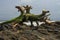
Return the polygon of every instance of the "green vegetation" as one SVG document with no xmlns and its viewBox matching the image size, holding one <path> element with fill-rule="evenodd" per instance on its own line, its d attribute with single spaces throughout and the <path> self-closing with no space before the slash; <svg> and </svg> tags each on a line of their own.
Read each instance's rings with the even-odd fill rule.
<svg viewBox="0 0 60 40">
<path fill-rule="evenodd" d="M 36 15 L 30 13 L 30 9 L 32 9 L 31 6 L 26 5 L 28 6 L 26 6 L 16 6 L 15 8 L 19 9 L 17 10 L 21 12 L 21 13 L 22 14 L 17 17 L 11 20 L 1 23 L 1 24 L 12 23 L 13 22 L 18 23 L 26 21 L 29 21 L 27 20 L 31 21 L 31 26 L 32 24 L 32 22 L 34 21 L 38 22 L 36 21 L 42 21 L 40 20 L 45 21 L 47 19 L 44 17 L 50 16 L 45 14 L 50 12 L 45 10 L 44 11 L 43 9 L 42 14 Z M 25 11 L 27 12 L 24 12 Z M 45 19 L 44 20 L 44 18 L 45 18 Z M 38 24 L 38 23 L 37 22 L 37 24 Z"/>
</svg>

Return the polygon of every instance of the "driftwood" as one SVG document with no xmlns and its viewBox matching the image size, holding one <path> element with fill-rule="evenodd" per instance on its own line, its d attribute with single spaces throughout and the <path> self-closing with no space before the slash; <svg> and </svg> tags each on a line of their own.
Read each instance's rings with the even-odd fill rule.
<svg viewBox="0 0 60 40">
<path fill-rule="evenodd" d="M 35 21 L 36 21 L 37 25 L 38 25 L 37 21 L 46 21 L 46 18 L 44 17 L 50 16 L 45 14 L 49 13 L 49 11 L 43 10 L 41 14 L 37 15 L 31 14 L 30 12 L 31 6 L 27 6 L 29 5 L 25 6 L 16 6 L 15 8 L 19 9 L 17 10 L 21 12 L 21 15 L 20 15 L 14 19 L 4 22 L 1 24 L 9 23 L 13 23 L 11 22 L 16 23 L 21 23 L 21 24 L 25 21 L 29 21 L 27 20 L 31 21 L 31 26 L 33 26 L 32 22 Z M 25 10 L 26 12 L 27 13 L 24 12 Z"/>
</svg>

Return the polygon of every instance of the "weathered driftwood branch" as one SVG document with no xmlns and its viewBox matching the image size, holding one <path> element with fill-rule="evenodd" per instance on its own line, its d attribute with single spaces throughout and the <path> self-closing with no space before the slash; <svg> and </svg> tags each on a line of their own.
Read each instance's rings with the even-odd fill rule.
<svg viewBox="0 0 60 40">
<path fill-rule="evenodd" d="M 18 23 L 26 21 L 29 21 L 27 20 L 31 21 L 31 25 L 33 26 L 32 22 L 35 21 L 37 21 L 35 22 L 43 20 L 46 21 L 43 19 L 51 14 L 47 15 L 45 14 L 50 12 L 45 10 L 44 11 L 43 9 L 42 14 L 36 15 L 30 13 L 31 6 L 27 6 L 29 5 L 25 6 L 16 6 L 15 8 L 19 9 L 17 10 L 21 12 L 21 13 L 22 14 L 17 17 L 11 20 L 1 23 L 2 24 L 10 23 L 15 22 L 13 23 Z M 27 13 L 24 12 L 25 10 L 26 12 Z M 37 22 L 37 24 L 38 24 L 38 23 Z"/>
</svg>

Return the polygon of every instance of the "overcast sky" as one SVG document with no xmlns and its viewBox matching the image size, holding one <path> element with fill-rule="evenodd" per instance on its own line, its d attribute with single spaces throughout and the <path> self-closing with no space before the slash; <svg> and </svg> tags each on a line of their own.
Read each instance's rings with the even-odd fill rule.
<svg viewBox="0 0 60 40">
<path fill-rule="evenodd" d="M 40 14 L 43 8 L 44 9 L 49 10 L 51 14 L 51 16 L 50 16 L 52 20 L 60 20 L 60 0 L 0 0 L 0 20 L 8 20 L 18 16 L 20 14 L 15 7 L 17 5 L 31 5 L 33 9 L 32 8 L 31 13 L 36 14 Z"/>
</svg>

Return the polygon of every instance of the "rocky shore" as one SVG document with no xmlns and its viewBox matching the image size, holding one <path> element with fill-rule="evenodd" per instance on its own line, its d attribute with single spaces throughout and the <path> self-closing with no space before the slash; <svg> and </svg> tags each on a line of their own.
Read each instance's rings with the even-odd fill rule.
<svg viewBox="0 0 60 40">
<path fill-rule="evenodd" d="M 25 6 L 16 6 L 15 9 L 16 7 L 21 14 L 17 17 L 11 20 L 1 23 L 0 24 L 0 40 L 60 40 L 60 22 L 53 22 L 49 20 L 51 19 L 47 17 L 51 14 L 47 15 L 46 14 L 50 12 L 46 10 L 42 10 L 42 13 L 38 15 L 32 14 L 30 13 L 30 9 L 32 9 L 31 6 L 27 5 Z M 29 26 L 22 23 L 27 21 L 30 21 L 31 22 L 31 26 Z M 33 22 L 34 20 L 37 24 L 37 26 L 33 26 Z M 39 25 L 38 22 L 38 21 L 43 22 L 43 23 Z M 25 11 L 26 11 L 26 12 L 25 13 Z"/>
<path fill-rule="evenodd" d="M 17 24 L 16 26 L 13 26 L 11 23 L 0 25 L 0 40 L 60 40 L 60 24 L 59 26 L 60 22 L 59 23 L 57 22 L 53 25 L 43 24 L 39 26 L 37 26 L 31 27 L 26 25 L 22 25 L 18 23 Z"/>
</svg>

